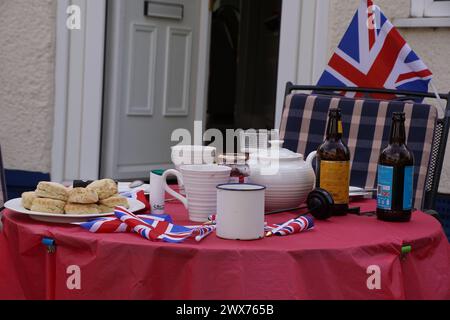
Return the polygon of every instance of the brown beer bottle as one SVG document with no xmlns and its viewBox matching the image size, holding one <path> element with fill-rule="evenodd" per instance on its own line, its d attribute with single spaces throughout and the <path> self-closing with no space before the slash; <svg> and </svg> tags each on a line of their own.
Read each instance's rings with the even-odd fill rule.
<svg viewBox="0 0 450 320">
<path fill-rule="evenodd" d="M 413 186 L 414 164 L 414 157 L 412 153 L 406 145 L 405 113 L 394 113 L 389 144 L 387 148 L 383 150 L 379 158 L 378 173 L 377 212 L 378 219 L 391 222 L 408 222 L 411 218 L 413 203 Z"/>
<path fill-rule="evenodd" d="M 334 108 L 329 110 L 329 118 L 325 142 L 319 148 L 317 152 L 317 186 L 331 193 L 334 199 L 335 205 L 333 211 L 333 215 L 338 216 L 343 216 L 347 214 L 349 207 L 349 191 L 350 169 L 350 151 L 346 143 L 342 140 L 343 132 L 341 109 Z"/>
</svg>

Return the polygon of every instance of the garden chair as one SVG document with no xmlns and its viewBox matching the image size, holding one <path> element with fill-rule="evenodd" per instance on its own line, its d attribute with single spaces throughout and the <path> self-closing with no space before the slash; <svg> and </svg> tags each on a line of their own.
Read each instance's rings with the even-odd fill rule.
<svg viewBox="0 0 450 320">
<path fill-rule="evenodd" d="M 415 208 L 423 210 L 435 210 L 443 164 L 448 139 L 450 112 L 449 94 L 442 94 L 440 99 L 447 100 L 447 105 L 444 116 L 440 117 L 436 106 L 424 103 L 418 103 L 416 99 L 431 98 L 437 99 L 435 94 L 381 89 L 324 87 L 295 85 L 288 82 L 286 89 L 285 103 L 280 130 L 281 139 L 285 141 L 284 147 L 298 153 L 307 154 L 318 149 L 324 140 L 325 136 L 329 108 L 340 107 L 343 115 L 344 137 L 351 151 L 351 185 L 363 188 L 376 189 L 377 183 L 377 164 L 380 153 L 388 144 L 393 112 L 405 112 L 407 120 L 406 127 L 409 147 L 414 154 L 416 160 L 414 180 L 414 198 Z M 341 92 L 348 92 L 355 93 L 358 97 L 352 98 L 344 97 Z M 397 98 L 393 100 L 386 100 L 372 97 L 375 96 L 392 96 Z"/>
</svg>

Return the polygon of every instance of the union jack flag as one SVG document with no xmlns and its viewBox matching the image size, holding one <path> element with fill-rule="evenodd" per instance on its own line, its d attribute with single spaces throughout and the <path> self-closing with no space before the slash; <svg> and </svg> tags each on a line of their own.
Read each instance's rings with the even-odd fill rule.
<svg viewBox="0 0 450 320">
<path fill-rule="evenodd" d="M 172 243 L 181 243 L 192 237 L 195 241 L 200 242 L 216 230 L 216 226 L 180 226 L 173 224 L 172 219 L 169 215 L 136 215 L 121 207 L 117 207 L 115 210 L 116 217 L 98 218 L 87 222 L 73 223 L 93 233 L 136 233 L 148 240 L 155 241 L 162 241 Z"/>
<path fill-rule="evenodd" d="M 93 233 L 129 233 L 133 232 L 132 228 L 125 223 L 115 217 L 105 217 L 101 218 L 93 219 L 89 221 L 80 223 L 74 223 L 74 225 L 77 225 Z M 153 215 L 139 215 L 138 217 L 147 223 L 151 224 L 155 221 L 167 222 L 172 223 L 172 218 L 168 215 L 161 215 L 157 216 Z"/>
<path fill-rule="evenodd" d="M 422 92 L 427 92 L 433 74 L 424 63 L 405 41 L 398 31 L 377 6 L 374 5 L 372 0 L 362 0 L 359 8 L 345 34 L 318 83 L 319 86 L 358 87 L 381 88 Z M 347 95 L 353 97 L 355 93 Z"/>
</svg>

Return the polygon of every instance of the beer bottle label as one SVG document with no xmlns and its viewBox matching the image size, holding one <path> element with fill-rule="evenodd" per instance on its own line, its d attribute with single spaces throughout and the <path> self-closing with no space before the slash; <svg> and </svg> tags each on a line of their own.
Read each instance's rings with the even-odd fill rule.
<svg viewBox="0 0 450 320">
<path fill-rule="evenodd" d="M 377 205 L 379 209 L 386 210 L 401 209 L 405 211 L 411 210 L 413 205 L 413 182 L 414 168 L 411 166 L 404 168 L 404 180 L 402 184 L 401 181 L 395 181 L 394 167 L 378 165 L 378 182 Z M 403 202 L 402 206 L 399 208 L 393 208 L 393 202 L 394 188 L 397 188 L 403 185 L 403 189 L 401 193 Z M 398 207 L 400 204 L 398 203 L 394 206 Z"/>
<path fill-rule="evenodd" d="M 404 190 L 403 195 L 403 210 L 407 211 L 408 210 L 412 210 L 413 206 L 413 186 L 414 172 L 414 168 L 411 166 L 405 168 Z"/>
<path fill-rule="evenodd" d="M 335 204 L 340 205 L 349 204 L 349 191 L 350 169 L 350 161 L 320 161 L 320 188 L 324 189 L 332 194 Z"/>
<path fill-rule="evenodd" d="M 393 167 L 389 167 L 380 165 L 378 167 L 378 184 L 377 201 L 377 205 L 379 209 L 388 210 L 392 210 L 393 185 L 394 169 Z"/>
</svg>

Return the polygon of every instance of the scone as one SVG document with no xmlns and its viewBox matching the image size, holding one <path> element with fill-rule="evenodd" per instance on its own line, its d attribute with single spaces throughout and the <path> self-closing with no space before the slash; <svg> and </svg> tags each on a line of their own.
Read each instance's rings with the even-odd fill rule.
<svg viewBox="0 0 450 320">
<path fill-rule="evenodd" d="M 68 197 L 68 192 L 66 188 L 62 185 L 57 183 L 49 182 L 40 182 L 37 187 L 36 192 L 35 192 L 37 197 L 50 199 L 63 201 L 67 201 Z"/>
<path fill-rule="evenodd" d="M 36 198 L 33 202 L 31 207 L 31 211 L 47 213 L 56 214 L 64 214 L 64 206 L 67 204 L 63 201 L 51 199 L 40 198 Z"/>
<path fill-rule="evenodd" d="M 99 214 L 99 210 L 97 205 L 95 204 L 79 204 L 67 203 L 64 209 L 66 214 L 71 215 L 82 215 Z"/>
<path fill-rule="evenodd" d="M 99 200 L 97 193 L 93 190 L 84 188 L 75 188 L 69 191 L 69 193 L 68 202 L 76 204 L 96 204 Z"/>
<path fill-rule="evenodd" d="M 118 187 L 116 183 L 113 180 L 109 179 L 106 179 L 102 180 L 96 181 L 90 184 L 87 188 L 91 190 L 94 190 L 98 195 L 99 200 L 103 200 L 111 197 L 118 193 Z"/>
<path fill-rule="evenodd" d="M 113 213 L 115 209 L 115 207 L 110 207 L 105 205 L 99 204 L 98 207 L 99 213 L 102 214 Z"/>
<path fill-rule="evenodd" d="M 35 193 L 36 192 L 26 192 L 22 194 L 22 205 L 25 209 L 30 210 L 32 210 L 31 209 L 33 202 L 37 197 Z"/>
<path fill-rule="evenodd" d="M 99 204 L 102 205 L 112 208 L 118 207 L 119 206 L 124 207 L 128 210 L 129 206 L 127 198 L 125 198 L 119 195 L 115 195 L 113 196 L 103 200 L 100 200 Z"/>
</svg>

